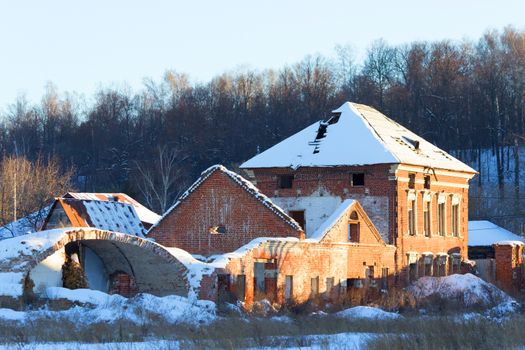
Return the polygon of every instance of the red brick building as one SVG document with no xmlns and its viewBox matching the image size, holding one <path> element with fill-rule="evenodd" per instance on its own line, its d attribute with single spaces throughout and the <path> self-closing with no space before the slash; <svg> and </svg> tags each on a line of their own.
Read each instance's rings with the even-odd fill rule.
<svg viewBox="0 0 525 350">
<path fill-rule="evenodd" d="M 278 205 L 299 221 L 303 222 L 307 239 L 336 207 L 346 199 L 355 199 L 360 202 L 385 241 L 396 246 L 396 270 L 402 281 L 424 275 L 442 275 L 460 270 L 461 262 L 467 259 L 468 183 L 476 171 L 369 106 L 345 102 L 329 119 L 312 125 L 249 160 L 241 165 L 255 184 Z"/>
<path fill-rule="evenodd" d="M 318 297 L 332 299 L 350 290 L 367 286 L 378 291 L 385 289 L 395 280 L 400 285 L 424 275 L 440 276 L 461 271 L 462 262 L 467 261 L 468 181 L 476 174 L 474 170 L 370 107 L 345 102 L 328 120 L 316 123 L 247 161 L 241 167 L 247 172 L 251 182 L 221 166 L 214 166 L 203 172 L 201 176 L 149 232 L 148 236 L 164 246 L 180 248 L 192 254 L 209 255 L 222 254 L 210 263 L 215 272 L 201 281 L 200 297 L 215 299 L 232 294 L 249 306 L 255 299 L 265 297 L 282 303 L 288 300 L 303 301 Z"/>
<path fill-rule="evenodd" d="M 196 182 L 192 185 L 154 226 L 148 233 L 148 237 L 155 239 L 157 243 L 169 247 L 176 247 L 187 251 L 192 254 L 210 255 L 231 252 L 259 237 L 290 237 L 303 238 L 304 234 L 300 225 L 272 202 L 248 181 L 237 174 L 228 170 L 222 166 L 216 165 L 204 171 Z"/>
</svg>

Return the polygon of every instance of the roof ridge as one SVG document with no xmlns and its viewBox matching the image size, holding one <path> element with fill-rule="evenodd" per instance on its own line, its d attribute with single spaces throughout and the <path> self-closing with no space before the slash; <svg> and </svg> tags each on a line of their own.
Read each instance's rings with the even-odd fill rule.
<svg viewBox="0 0 525 350">
<path fill-rule="evenodd" d="M 284 210 L 275 204 L 254 185 L 249 181 L 240 175 L 228 169 L 224 166 L 220 164 L 216 164 L 211 166 L 202 172 L 200 177 L 192 184 L 162 216 L 148 231 L 149 232 L 155 228 L 161 222 L 193 192 L 210 176 L 215 172 L 219 170 L 226 175 L 247 192 L 254 197 L 265 206 L 273 212 L 284 221 L 295 229 L 302 230 L 301 226 L 292 218 L 285 213 Z"/>
</svg>

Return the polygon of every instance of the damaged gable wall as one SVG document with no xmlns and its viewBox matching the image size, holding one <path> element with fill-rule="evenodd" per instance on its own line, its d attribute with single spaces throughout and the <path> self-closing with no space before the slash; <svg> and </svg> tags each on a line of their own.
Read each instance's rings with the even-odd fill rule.
<svg viewBox="0 0 525 350">
<path fill-rule="evenodd" d="M 185 250 L 193 254 L 209 255 L 233 251 L 257 237 L 300 237 L 302 232 L 292 226 L 276 214 L 222 171 L 215 171 L 207 178 L 148 233 L 148 237 L 154 238 L 156 242 L 168 247 L 177 247 Z"/>
</svg>

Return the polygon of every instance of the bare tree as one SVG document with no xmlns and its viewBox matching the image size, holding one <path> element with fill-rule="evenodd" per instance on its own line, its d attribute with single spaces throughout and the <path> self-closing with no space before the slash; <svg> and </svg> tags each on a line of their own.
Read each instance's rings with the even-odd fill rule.
<svg viewBox="0 0 525 350">
<path fill-rule="evenodd" d="M 145 164 L 136 163 L 137 169 L 140 175 L 139 188 L 147 205 L 151 208 L 156 209 L 163 213 L 168 209 L 178 195 L 181 188 L 181 180 L 183 172 L 182 168 L 180 164 L 182 160 L 178 151 L 164 146 L 157 149 L 156 159 L 152 163 L 150 167 Z"/>
</svg>

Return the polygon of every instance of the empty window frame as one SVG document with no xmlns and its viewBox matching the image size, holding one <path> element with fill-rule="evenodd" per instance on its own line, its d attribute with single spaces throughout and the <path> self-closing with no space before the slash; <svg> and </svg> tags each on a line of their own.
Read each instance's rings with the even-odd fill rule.
<svg viewBox="0 0 525 350">
<path fill-rule="evenodd" d="M 223 225 L 220 225 L 216 226 L 210 227 L 209 232 L 211 234 L 217 235 L 220 234 L 224 234 L 228 231 L 226 231 L 226 227 Z"/>
<path fill-rule="evenodd" d="M 452 204 L 452 211 L 451 215 L 452 225 L 452 236 L 457 237 L 459 236 L 459 204 Z"/>
<path fill-rule="evenodd" d="M 334 288 L 334 277 L 327 277 L 326 280 L 326 293 L 329 294 L 331 293 L 333 288 Z"/>
<path fill-rule="evenodd" d="M 407 176 L 409 176 L 408 188 L 410 189 L 414 189 L 415 187 L 416 174 L 412 173 L 411 173 Z"/>
<path fill-rule="evenodd" d="M 447 203 L 443 202 L 442 203 L 438 203 L 438 214 L 437 212 L 438 220 L 438 232 L 440 236 L 445 236 L 446 228 L 446 219 L 445 215 L 446 213 L 445 208 L 446 204 Z"/>
<path fill-rule="evenodd" d="M 431 255 L 425 255 L 423 258 L 424 268 L 423 270 L 424 276 L 432 276 L 433 272 L 433 256 Z"/>
<path fill-rule="evenodd" d="M 382 269 L 381 282 L 381 289 L 384 290 L 388 290 L 388 270 L 390 270 L 386 267 L 383 267 Z"/>
<path fill-rule="evenodd" d="M 353 211 L 350 216 L 348 227 L 348 241 L 350 242 L 359 243 L 360 239 L 360 230 L 358 216 L 357 212 Z"/>
<path fill-rule="evenodd" d="M 363 173 L 352 173 L 351 176 L 351 185 L 354 187 L 361 187 L 365 185 L 365 174 Z"/>
<path fill-rule="evenodd" d="M 430 237 L 431 233 L 431 202 L 429 201 L 424 201 L 423 204 L 423 229 L 425 237 Z"/>
<path fill-rule="evenodd" d="M 319 277 L 317 276 L 318 277 L 311 278 L 311 297 L 316 297 L 319 293 Z"/>
<path fill-rule="evenodd" d="M 282 189 L 289 189 L 293 187 L 294 175 L 279 175 L 279 188 Z"/>
<path fill-rule="evenodd" d="M 431 181 L 431 179 L 430 175 L 425 175 L 424 178 L 424 188 L 426 189 L 430 189 Z"/>
<path fill-rule="evenodd" d="M 409 199 L 408 204 L 407 217 L 408 215 L 408 233 L 413 236 L 416 235 L 416 200 L 414 199 Z"/>
<path fill-rule="evenodd" d="M 289 210 L 289 215 L 300 225 L 303 230 L 305 230 L 305 211 L 303 210 L 291 210 L 290 212 Z"/>
<path fill-rule="evenodd" d="M 293 276 L 291 275 L 287 275 L 285 278 L 285 290 L 284 288 L 285 296 L 285 300 L 288 301 L 292 299 L 293 297 Z"/>
</svg>

